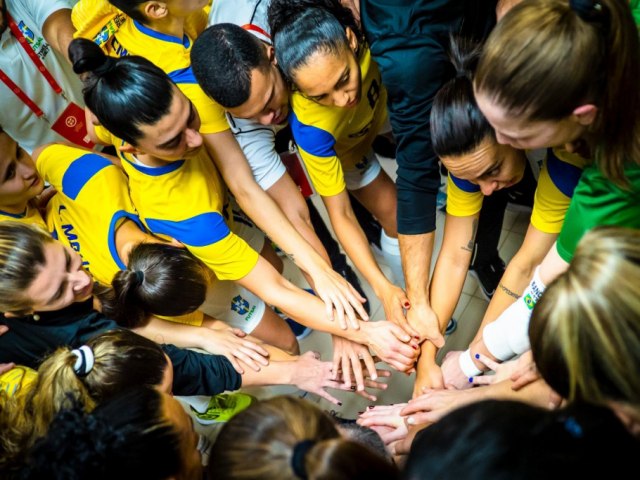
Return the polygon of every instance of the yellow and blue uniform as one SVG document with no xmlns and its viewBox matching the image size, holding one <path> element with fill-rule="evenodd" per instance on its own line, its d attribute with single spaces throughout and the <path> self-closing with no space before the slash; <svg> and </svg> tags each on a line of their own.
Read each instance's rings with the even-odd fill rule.
<svg viewBox="0 0 640 480">
<path fill-rule="evenodd" d="M 18 222 L 36 225 L 44 229 L 48 228 L 38 209 L 33 206 L 29 203 L 26 208 L 24 212 L 20 214 L 15 214 L 4 211 L 0 209 L 0 222 L 7 221 L 18 221 Z"/>
<path fill-rule="evenodd" d="M 574 190 L 585 166 L 586 160 L 578 155 L 570 154 L 564 150 L 548 148 L 546 152 L 535 193 L 532 213 L 530 222 L 535 228 L 544 233 L 556 234 L 561 231 L 565 215 L 569 207 Z M 469 181 L 460 179 L 449 173 L 447 191 L 447 214 L 460 217 L 475 215 L 480 212 L 484 197 L 479 186 Z"/>
<path fill-rule="evenodd" d="M 355 108 L 344 108 L 321 105 L 305 97 L 299 92 L 295 92 L 290 96 L 291 110 L 289 121 L 300 153 L 316 191 L 323 196 L 337 195 L 346 188 L 344 173 L 356 170 L 363 171 L 367 168 L 369 162 L 367 156 L 374 140 L 386 120 L 386 94 L 377 65 L 372 59 L 368 48 L 363 47 L 359 60 L 359 66 L 362 80 L 360 101 Z"/>
<path fill-rule="evenodd" d="M 64 145 L 51 145 L 43 150 L 37 160 L 37 168 L 45 180 L 55 187 L 58 192 L 50 201 L 47 208 L 47 222 L 49 231 L 61 242 L 75 250 L 82 256 L 84 268 L 89 271 L 95 280 L 104 285 L 110 285 L 116 272 L 127 267 L 120 258 L 116 249 L 115 232 L 125 219 L 131 220 L 144 230 L 129 195 L 126 177 L 122 169 L 103 156 L 81 149 Z"/>
<path fill-rule="evenodd" d="M 152 30 L 139 22 L 130 18 L 126 18 L 101 46 L 109 55 L 122 57 L 129 55 L 141 56 L 149 60 L 165 72 L 178 87 L 192 102 L 198 111 L 201 121 L 200 134 L 211 134 L 221 132 L 229 129 L 224 109 L 206 95 L 195 79 L 191 66 L 190 53 L 193 43 L 193 38 L 186 33 L 181 39 Z M 204 19 L 206 26 L 206 15 Z"/>
<path fill-rule="evenodd" d="M 0 391 L 4 391 L 7 397 L 14 397 L 23 396 L 31 390 L 37 380 L 37 372 L 29 367 L 19 365 L 0 375 Z"/>
<path fill-rule="evenodd" d="M 227 222 L 232 225 L 225 206 L 226 188 L 204 148 L 199 154 L 189 159 L 172 162 L 164 166 L 155 168 L 138 164 L 135 158 L 119 151 L 123 167 L 129 178 L 130 195 L 142 220 L 150 232 L 167 239 L 174 238 L 184 244 L 193 255 L 205 263 L 220 280 L 238 280 L 247 275 L 257 264 L 258 254 L 241 238 L 232 232 Z M 96 132 L 103 142 L 121 146 L 123 142 L 109 134 L 104 128 L 97 128 Z"/>
</svg>

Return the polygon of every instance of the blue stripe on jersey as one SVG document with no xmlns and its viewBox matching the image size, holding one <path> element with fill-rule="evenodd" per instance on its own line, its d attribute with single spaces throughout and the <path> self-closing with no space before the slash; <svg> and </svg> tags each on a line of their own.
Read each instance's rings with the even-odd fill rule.
<svg viewBox="0 0 640 480">
<path fill-rule="evenodd" d="M 176 70 L 168 73 L 168 75 L 174 83 L 179 84 L 196 84 L 197 82 L 192 70 L 191 66 L 183 69 Z"/>
<path fill-rule="evenodd" d="M 55 240 L 57 240 L 59 239 L 58 232 L 57 232 L 54 227 L 53 231 L 50 232 L 51 237 Z"/>
<path fill-rule="evenodd" d="M 137 215 L 120 209 L 119 211 L 115 212 L 110 223 L 108 234 L 108 247 L 111 255 L 120 270 L 125 270 L 127 267 L 120 258 L 116 248 L 115 231 L 115 227 L 120 219 L 125 218 L 132 220 L 142 231 L 146 232 L 146 229 Z"/>
<path fill-rule="evenodd" d="M 125 159 L 131 166 L 140 172 L 152 176 L 158 176 L 170 173 L 180 168 L 184 164 L 185 160 L 176 161 L 169 163 L 165 166 L 161 167 L 148 167 L 141 165 L 135 163 Z"/>
<path fill-rule="evenodd" d="M 110 166 L 116 167 L 108 160 L 98 154 L 89 153 L 82 156 L 73 161 L 64 174 L 62 180 L 62 192 L 71 199 L 75 200 L 82 189 L 90 179 L 103 169 Z"/>
<path fill-rule="evenodd" d="M 179 221 L 174 221 L 158 219 L 146 219 L 146 223 L 152 233 L 166 235 L 176 239 L 186 245 L 196 247 L 201 247 L 213 244 L 223 239 L 229 235 L 230 231 L 221 214 L 217 212 L 207 212 L 191 218 Z"/>
<path fill-rule="evenodd" d="M 449 173 L 449 175 L 454 184 L 461 190 L 468 193 L 475 193 L 480 191 L 480 187 L 467 180 L 460 179 Z"/>
<path fill-rule="evenodd" d="M 137 20 L 133 20 L 135 27 L 142 33 L 157 39 L 160 40 L 183 45 L 185 48 L 189 48 L 190 44 L 190 40 L 186 34 L 184 35 L 182 40 L 177 37 L 170 35 L 164 34 L 151 29 L 138 22 Z"/>
<path fill-rule="evenodd" d="M 15 214 L 7 212 L 0 210 L 0 215 L 4 215 L 12 218 L 19 219 L 25 218 L 25 217 L 27 213 L 27 208 L 25 208 L 24 212 L 23 212 L 20 214 Z"/>
<path fill-rule="evenodd" d="M 337 156 L 334 147 L 336 142 L 335 138 L 329 133 L 317 127 L 313 126 L 307 125 L 299 121 L 295 114 L 292 110 L 289 116 L 289 121 L 293 134 L 295 140 L 299 147 L 310 154 L 320 157 L 328 157 Z"/>
<path fill-rule="evenodd" d="M 547 168 L 550 178 L 561 193 L 570 198 L 572 197 L 574 190 L 578 183 L 583 170 L 576 166 L 566 162 L 558 158 L 553 151 L 552 148 L 547 148 Z"/>
</svg>

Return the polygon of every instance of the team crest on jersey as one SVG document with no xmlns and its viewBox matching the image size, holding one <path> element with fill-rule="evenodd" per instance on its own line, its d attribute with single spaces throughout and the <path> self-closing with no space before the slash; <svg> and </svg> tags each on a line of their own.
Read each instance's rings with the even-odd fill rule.
<svg viewBox="0 0 640 480">
<path fill-rule="evenodd" d="M 32 30 L 21 20 L 18 24 L 18 28 L 22 34 L 29 45 L 40 58 L 44 59 L 49 52 L 50 48 L 48 44 L 45 41 L 43 37 L 36 37 Z"/>
<path fill-rule="evenodd" d="M 246 314 L 249 310 L 250 305 L 248 301 L 243 298 L 239 295 L 238 295 L 232 299 L 231 309 L 241 315 Z"/>
</svg>

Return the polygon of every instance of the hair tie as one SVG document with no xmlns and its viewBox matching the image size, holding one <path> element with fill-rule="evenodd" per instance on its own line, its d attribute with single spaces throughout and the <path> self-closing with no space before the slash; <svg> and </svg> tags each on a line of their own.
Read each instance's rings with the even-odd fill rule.
<svg viewBox="0 0 640 480">
<path fill-rule="evenodd" d="M 601 19 L 603 9 L 602 5 L 599 1 L 595 0 L 570 0 L 570 8 L 579 16 L 584 20 L 588 22 L 596 21 Z"/>
<path fill-rule="evenodd" d="M 468 72 L 467 72 L 463 70 L 458 70 L 456 73 L 455 78 L 464 78 L 468 79 Z"/>
<path fill-rule="evenodd" d="M 76 360 L 74 364 L 73 369 L 76 375 L 83 377 L 87 375 L 92 369 L 94 365 L 95 359 L 93 352 L 89 346 L 84 345 L 79 348 L 71 351 L 71 354 L 75 356 Z"/>
<path fill-rule="evenodd" d="M 316 440 L 305 440 L 297 443 L 296 444 L 293 449 L 293 453 L 291 459 L 291 467 L 293 471 L 296 476 L 303 480 L 307 480 L 307 475 L 305 465 L 305 459 L 306 455 L 311 448 L 316 444 Z"/>
<path fill-rule="evenodd" d="M 105 55 L 104 61 L 100 65 L 93 69 L 93 74 L 98 77 L 101 77 L 108 73 L 115 67 L 116 63 L 115 59 L 107 55 Z"/>
<path fill-rule="evenodd" d="M 135 276 L 135 285 L 133 286 L 137 287 L 141 285 L 144 281 L 144 272 L 139 270 L 135 270 L 134 272 Z"/>
</svg>

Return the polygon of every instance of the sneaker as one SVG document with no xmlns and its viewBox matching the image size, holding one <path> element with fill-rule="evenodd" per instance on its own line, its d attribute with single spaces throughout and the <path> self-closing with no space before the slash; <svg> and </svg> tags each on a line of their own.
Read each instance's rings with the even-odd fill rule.
<svg viewBox="0 0 640 480">
<path fill-rule="evenodd" d="M 447 336 L 453 333 L 457 329 L 458 323 L 454 318 L 451 318 L 446 328 L 445 332 L 445 336 Z"/>
<path fill-rule="evenodd" d="M 191 406 L 191 411 L 198 422 L 203 425 L 207 425 L 217 423 L 226 422 L 238 413 L 246 409 L 256 400 L 253 396 L 243 393 L 235 392 L 237 393 L 225 393 L 212 396 L 205 412 L 199 412 Z"/>
<path fill-rule="evenodd" d="M 505 264 L 499 256 L 496 256 L 493 260 L 485 264 L 479 265 L 471 265 L 468 272 L 477 280 L 481 290 L 487 301 L 490 301 L 496 290 L 505 270 Z"/>
<path fill-rule="evenodd" d="M 338 275 L 339 274 L 353 286 L 356 290 L 366 301 L 363 306 L 367 314 L 370 314 L 370 303 L 367 296 L 364 291 L 356 274 L 352 268 L 347 264 L 343 269 L 337 270 Z"/>
</svg>

